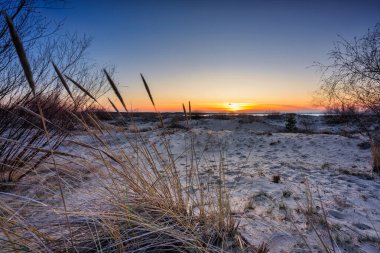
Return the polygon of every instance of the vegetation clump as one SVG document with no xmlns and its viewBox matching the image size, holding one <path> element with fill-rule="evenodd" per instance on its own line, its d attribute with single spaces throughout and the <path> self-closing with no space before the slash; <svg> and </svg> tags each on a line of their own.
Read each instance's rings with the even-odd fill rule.
<svg viewBox="0 0 380 253">
<path fill-rule="evenodd" d="M 293 132 L 297 129 L 296 124 L 297 123 L 296 120 L 296 115 L 294 113 L 290 113 L 286 115 L 286 120 L 285 127 L 287 130 L 288 131 Z"/>
<path fill-rule="evenodd" d="M 371 144 L 372 161 L 373 171 L 377 173 L 380 173 L 380 140 L 378 139 L 374 139 Z"/>
<path fill-rule="evenodd" d="M 44 100 L 40 99 L 44 91 L 36 92 L 38 85 L 35 81 L 22 43 L 11 21 L 6 24 L 12 32 L 12 41 L 19 52 L 20 62 L 26 75 L 30 74 L 29 92 L 25 96 L 34 100 L 29 107 L 23 104 L 24 99 L 10 107 L 3 107 L 2 113 L 10 112 L 9 116 L 3 118 L 0 127 L 1 140 L 6 143 L 0 146 L 1 165 L 0 170 L 0 180 L 7 182 L 11 180 L 20 179 L 43 162 L 54 170 L 58 186 L 61 205 L 50 204 L 20 196 L 21 202 L 14 201 L 10 203 L 2 201 L 0 207 L 0 238 L 3 242 L 2 249 L 7 252 L 172 252 L 212 252 L 231 251 L 235 248 L 244 251 L 245 244 L 237 232 L 238 225 L 232 216 L 228 192 L 224 186 L 224 163 L 220 163 L 218 174 L 218 183 L 201 180 L 193 140 L 186 149 L 189 153 L 191 168 L 181 173 L 164 131 L 160 138 L 160 146 L 165 148 L 159 151 L 156 145 L 146 140 L 138 130 L 133 138 L 122 132 L 122 140 L 130 148 L 128 152 L 122 148 L 115 150 L 110 143 L 119 141 L 109 134 L 111 129 L 104 127 L 93 112 L 77 106 L 83 96 L 89 97 L 91 102 L 97 102 L 91 91 L 75 81 L 74 85 L 81 91 L 74 94 L 66 79 L 72 80 L 54 64 L 52 64 L 59 81 L 56 85 L 63 85 L 65 93 L 64 102 L 57 97 L 57 103 L 53 106 L 49 102 L 55 101 L 52 97 Z M 77 139 L 68 141 L 85 153 L 86 157 L 71 156 L 76 158 L 74 163 L 81 167 L 98 166 L 108 177 L 97 176 L 99 185 L 88 192 L 97 204 L 85 206 L 76 205 L 70 206 L 65 194 L 65 187 L 71 187 L 58 171 L 58 165 L 65 166 L 68 154 L 57 150 L 67 135 L 67 131 L 59 122 L 68 122 L 72 120 L 81 127 L 83 135 L 92 140 L 91 145 Z M 119 101 L 128 112 L 123 98 L 108 72 L 103 70 L 106 78 Z M 156 107 L 148 85 L 143 76 L 141 76 L 151 102 L 160 121 L 160 125 L 165 128 L 162 116 Z M 30 120 L 23 120 L 22 116 L 14 114 L 20 110 L 28 114 Z M 190 102 L 188 112 L 184 106 L 186 121 L 191 119 Z M 50 121 L 45 115 L 51 113 L 54 120 Z M 35 213 L 38 218 L 30 217 L 30 213 Z M 21 175 L 13 176 L 22 169 Z M 15 125 L 13 118 L 21 123 Z"/>
</svg>

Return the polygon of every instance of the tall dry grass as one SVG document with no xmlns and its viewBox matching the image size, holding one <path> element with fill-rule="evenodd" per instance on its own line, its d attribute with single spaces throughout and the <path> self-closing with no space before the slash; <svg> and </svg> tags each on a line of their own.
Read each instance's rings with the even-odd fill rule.
<svg viewBox="0 0 380 253">
<path fill-rule="evenodd" d="M 371 143 L 371 149 L 372 159 L 372 163 L 373 171 L 377 173 L 380 173 L 380 141 L 378 140 L 373 140 Z"/>
<path fill-rule="evenodd" d="M 71 139 L 70 142 L 75 148 L 73 152 L 86 154 L 75 160 L 76 164 L 83 167 L 96 166 L 100 171 L 99 175 L 94 175 L 96 184 L 79 190 L 77 195 L 66 192 L 67 183 L 58 170 L 58 166 L 65 166 L 66 153 L 58 151 L 58 147 L 66 137 L 67 131 L 63 130 L 58 120 L 51 121 L 48 116 L 51 112 L 51 96 L 44 97 L 43 93 L 36 93 L 36 88 L 21 41 L 12 27 L 12 22 L 7 18 L 8 26 L 22 66 L 30 84 L 31 93 L 26 100 L 30 106 L 26 106 L 20 102 L 15 104 L 21 109 L 13 110 L 9 113 L 19 112 L 27 115 L 14 115 L 16 119 L 28 125 L 21 127 L 9 127 L 13 122 L 2 125 L 3 130 L 2 143 L 0 157 L 5 165 L 11 165 L 16 172 L 31 162 L 27 170 L 34 169 L 43 163 L 53 167 L 58 188 L 54 189 L 45 188 L 49 191 L 56 191 L 62 202 L 56 203 L 11 193 L 0 192 L 0 237 L 2 241 L 2 250 L 9 252 L 211 252 L 244 251 L 245 244 L 237 232 L 238 225 L 232 217 L 228 192 L 224 186 L 224 160 L 222 155 L 218 170 L 219 180 L 210 181 L 201 177 L 198 165 L 195 143 L 192 137 L 183 154 L 188 155 L 189 168 L 180 168 L 172 151 L 170 142 L 164 130 L 160 136 L 160 146 L 151 142 L 139 132 L 132 135 L 122 132 L 117 136 L 90 112 L 76 113 L 67 109 L 76 106 L 77 99 L 67 83 L 66 78 L 76 85 L 82 92 L 96 102 L 95 97 L 77 82 L 67 76 L 53 63 L 53 67 L 72 102 L 58 100 L 65 114 L 64 122 L 71 121 L 81 126 L 86 140 Z M 146 91 L 164 129 L 164 123 L 145 78 L 141 75 Z M 109 74 L 104 71 L 112 89 L 127 112 L 123 97 Z M 121 138 L 126 145 L 122 148 L 115 148 L 114 143 L 119 142 Z M 188 110 L 183 106 L 187 121 L 191 116 L 190 102 Z M 114 103 L 109 100 L 116 111 L 120 113 Z M 36 152 L 43 154 L 37 157 Z M 25 173 L 17 178 L 22 179 Z"/>
<path fill-rule="evenodd" d="M 27 175 L 35 172 L 37 167 L 52 157 L 52 153 L 56 152 L 63 141 L 70 135 L 70 131 L 74 130 L 81 126 L 77 124 L 77 118 L 71 115 L 88 120 L 88 118 L 82 116 L 83 112 L 88 109 L 94 107 L 97 101 L 94 95 L 89 92 L 72 78 L 68 78 L 76 89 L 72 92 L 68 83 L 57 66 L 53 63 L 53 71 L 57 74 L 51 78 L 56 80 L 51 82 L 49 87 L 47 83 L 39 83 L 35 81 L 30 64 L 27 57 L 27 53 L 13 23 L 13 20 L 4 13 L 6 26 L 4 28 L 3 33 L 9 31 L 11 43 L 13 44 L 29 87 L 29 92 L 25 92 L 25 88 L 20 85 L 16 85 L 11 89 L 2 92 L 0 99 L 0 186 L 4 191 L 9 186 L 13 185 Z M 6 80 L 2 80 L 1 86 L 7 87 Z M 68 94 L 60 91 L 63 85 Z M 37 73 L 36 80 L 40 80 L 41 73 Z"/>
<path fill-rule="evenodd" d="M 20 96 L 15 96 L 10 89 L 8 96 L 2 96 L 0 103 L 0 176 L 0 188 L 4 189 L 11 185 L 33 171 L 40 164 L 50 157 L 52 153 L 60 144 L 64 140 L 66 133 L 61 130 L 68 121 L 62 121 L 62 113 L 66 108 L 57 97 L 52 94 L 48 97 L 40 93 L 36 94 L 36 87 L 27 57 L 21 41 L 12 22 L 11 18 L 5 15 L 6 23 L 13 43 L 30 88 L 31 93 Z M 45 134 L 46 123 L 41 116 L 42 115 L 35 113 L 44 109 L 47 114 L 56 115 L 54 124 L 49 123 L 50 134 Z"/>
<path fill-rule="evenodd" d="M 67 105 L 58 98 L 58 95 L 53 93 L 47 96 L 41 94 L 34 97 L 25 97 L 15 100 L 10 103 L 2 103 L 0 109 L 0 178 L 1 188 L 3 189 L 22 179 L 26 175 L 34 171 L 37 166 L 48 159 L 51 152 L 46 152 L 51 148 L 54 152 L 66 138 L 70 129 L 74 128 L 76 123 L 71 119 L 66 117 L 68 116 Z M 44 116 L 46 120 L 46 126 L 49 130 L 49 135 L 45 134 L 44 127 L 41 120 L 41 116 L 38 113 L 39 108 L 44 111 Z"/>
<path fill-rule="evenodd" d="M 194 160 L 190 161 L 192 165 L 186 173 L 181 172 L 170 149 L 170 144 L 164 134 L 160 140 L 164 149 L 160 150 L 137 132 L 133 138 L 124 133 L 122 135 L 132 152 L 127 152 L 123 149 L 113 149 L 113 138 L 97 119 L 92 117 L 98 131 L 84 121 L 79 121 L 87 133 L 97 144 L 90 146 L 84 142 L 76 142 L 76 146 L 91 150 L 91 157 L 81 162 L 90 163 L 97 163 L 108 176 L 100 179 L 98 186 L 92 194 L 104 207 L 94 206 L 84 209 L 77 208 L 61 210 L 57 207 L 53 213 L 41 205 L 34 208 L 43 210 L 47 215 L 48 222 L 41 223 L 34 221 L 29 224 L 26 219 L 20 218 L 22 224 L 5 221 L 2 225 L 2 230 L 6 238 L 8 250 L 30 250 L 58 252 L 64 250 L 83 252 L 101 251 L 106 252 L 161 252 L 165 251 L 194 252 L 219 252 L 243 249 L 244 245 L 237 232 L 237 225 L 232 218 L 227 192 L 223 185 L 223 163 L 220 164 L 219 173 L 220 179 L 216 182 L 207 182 L 199 178 L 199 171 Z M 188 148 L 192 158 L 196 158 L 193 142 Z M 8 211 L 9 215 L 14 215 L 13 211 Z M 64 219 L 65 214 L 69 219 Z"/>
</svg>

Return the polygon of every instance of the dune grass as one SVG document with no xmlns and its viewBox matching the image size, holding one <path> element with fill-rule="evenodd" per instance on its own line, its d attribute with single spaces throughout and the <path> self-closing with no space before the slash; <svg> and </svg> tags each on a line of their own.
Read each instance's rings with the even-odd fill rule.
<svg viewBox="0 0 380 253">
<path fill-rule="evenodd" d="M 36 92 L 37 88 L 21 41 L 16 32 L 10 19 L 6 17 L 9 30 L 30 87 L 31 94 L 28 107 L 20 102 L 1 111 L 10 113 L 5 119 L 10 121 L 2 124 L 0 156 L 2 160 L 1 175 L 4 181 L 17 181 L 35 169 L 43 162 L 52 167 L 55 172 L 61 204 L 54 204 L 15 194 L 2 192 L 3 196 L 14 196 L 9 200 L 1 199 L 0 237 L 2 241 L 2 250 L 9 252 L 155 252 L 211 252 L 244 251 L 245 244 L 237 232 L 238 225 L 232 217 L 228 193 L 223 184 L 223 162 L 219 166 L 219 180 L 213 182 L 201 179 L 197 165 L 194 142 L 190 142 L 185 151 L 192 166 L 184 171 L 179 169 L 164 130 L 160 140 L 163 150 L 151 143 L 139 132 L 131 136 L 123 132 L 121 134 L 130 151 L 114 148 L 113 141 L 117 141 L 96 117 L 90 111 L 77 113 L 69 109 L 76 107 L 76 98 L 67 84 L 67 78 L 86 95 L 97 102 L 94 96 L 73 79 L 64 75 L 54 63 L 51 64 L 73 103 L 56 98 L 56 103 L 66 118 L 55 119 L 56 113 L 51 112 L 50 95 L 43 100 L 44 94 Z M 58 167 L 64 165 L 66 153 L 57 151 L 60 145 L 68 135 L 68 130 L 61 127 L 59 121 L 70 121 L 80 125 L 86 136 L 92 140 L 92 145 L 82 141 L 72 141 L 76 149 L 88 155 L 76 159 L 75 163 L 83 167 L 97 166 L 104 176 L 96 175 L 96 187 L 86 191 L 91 200 L 81 200 L 87 203 L 83 206 L 73 199 L 67 199 L 69 194 L 65 192 L 69 184 L 59 172 Z M 128 112 L 123 97 L 109 74 L 104 71 L 112 89 L 124 108 Z M 163 127 L 163 119 L 156 106 L 145 78 L 141 75 L 145 89 Z M 27 112 L 28 117 L 13 114 L 20 111 Z M 191 114 L 191 106 L 189 101 L 189 112 L 184 111 L 187 119 Z M 109 100 L 115 110 L 120 113 L 113 102 Z M 11 119 L 24 122 L 15 125 L 15 121 Z M 46 191 L 56 191 L 47 187 Z"/>
<path fill-rule="evenodd" d="M 102 123 L 91 108 L 93 104 L 99 104 L 93 93 L 62 71 L 52 62 L 57 79 L 67 93 L 64 97 L 54 92 L 38 91 L 38 84 L 34 81 L 22 43 L 12 26 L 11 20 L 7 17 L 7 23 L 30 89 L 30 93 L 9 103 L 2 101 L 0 111 L 0 170 L 0 230 L 1 250 L 8 252 L 262 252 L 270 252 L 266 243 L 254 247 L 239 234 L 239 224 L 231 211 L 230 194 L 225 186 L 224 169 L 225 156 L 221 150 L 214 178 L 204 176 L 205 168 L 200 167 L 199 152 L 191 126 L 193 116 L 190 100 L 187 107 L 182 104 L 188 138 L 184 139 L 185 147 L 179 156 L 174 154 L 162 115 L 157 109 L 151 90 L 144 76 L 140 74 L 145 89 L 159 123 L 158 141 L 154 142 L 145 136 L 135 123 L 123 97 L 111 75 L 104 69 L 104 74 L 112 90 L 126 113 L 122 113 L 112 100 L 107 98 L 116 113 L 108 114 L 108 119 L 118 115 L 124 126 L 132 126 L 135 130 L 132 134 Z M 317 213 L 310 184 L 305 180 L 306 205 L 300 207 L 326 252 L 337 252 L 322 200 L 320 201 L 323 217 L 316 222 Z M 28 184 L 25 176 L 33 174 L 39 180 L 46 179 L 47 174 L 38 172 L 39 167 L 47 167 L 52 174 L 53 183 L 40 186 L 44 191 L 51 193 L 54 198 L 38 197 L 34 194 L 24 195 L 9 190 L 9 185 Z M 380 148 L 373 146 L 374 166 L 379 166 Z M 87 96 L 92 102 L 78 105 L 79 96 Z M 328 233 L 325 237 L 319 230 L 320 220 L 327 228 Z M 303 234 L 291 220 L 307 247 L 312 252 Z M 60 151 L 63 142 L 71 147 L 70 151 Z M 78 168 L 82 168 L 91 180 L 86 180 Z M 76 185 L 72 185 L 68 175 L 76 178 Z M 181 155 L 186 161 L 186 165 L 178 163 Z M 73 136 L 71 129 L 80 130 L 80 134 Z M 254 209 L 254 202 L 249 202 L 247 209 Z M 79 89 L 83 94 L 72 92 L 73 87 Z M 281 177 L 275 176 L 272 181 L 279 183 Z M 68 80 L 74 85 L 70 88 Z"/>
<path fill-rule="evenodd" d="M 373 171 L 377 173 L 380 173 L 380 145 L 378 140 L 373 140 L 375 141 L 372 141 L 371 145 L 372 161 Z"/>
<path fill-rule="evenodd" d="M 34 221 L 30 223 L 25 217 L 17 215 L 17 222 L 8 222 L 9 218 L 18 212 L 7 207 L 3 212 L 7 218 L 1 225 L 1 230 L 5 237 L 7 251 L 46 251 L 57 252 L 64 251 L 91 252 L 95 251 L 112 252 L 161 252 L 165 251 L 194 252 L 216 252 L 244 250 L 244 244 L 237 232 L 237 225 L 232 217 L 229 204 L 228 194 L 223 186 L 223 164 L 220 164 L 219 175 L 221 179 L 216 182 L 207 182 L 199 178 L 199 171 L 194 160 L 191 161 L 192 167 L 184 174 L 180 173 L 170 148 L 170 144 L 165 135 L 161 135 L 161 142 L 164 149 L 159 151 L 156 145 L 149 143 L 138 131 L 133 138 L 123 132 L 123 138 L 133 152 L 128 153 L 122 149 L 115 150 L 112 146 L 112 136 L 108 134 L 108 129 L 103 129 L 95 117 L 90 116 L 92 120 L 92 126 L 79 119 L 88 136 L 97 143 L 91 146 L 85 143 L 76 142 L 76 146 L 90 150 L 91 156 L 78 163 L 96 163 L 107 174 L 107 178 L 99 178 L 98 186 L 92 196 L 103 205 L 82 209 L 77 207 L 51 210 L 44 205 L 28 205 L 29 211 L 42 210 L 48 219 L 43 222 Z M 188 149 L 192 159 L 196 159 L 195 150 L 193 141 Z"/>
</svg>

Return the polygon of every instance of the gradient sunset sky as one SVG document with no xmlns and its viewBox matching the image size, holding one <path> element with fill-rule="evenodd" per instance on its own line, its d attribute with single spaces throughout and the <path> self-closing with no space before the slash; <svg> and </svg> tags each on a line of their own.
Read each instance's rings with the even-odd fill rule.
<svg viewBox="0 0 380 253">
<path fill-rule="evenodd" d="M 241 111 L 309 111 L 318 110 L 313 105 L 313 93 L 318 89 L 320 82 L 320 74 L 317 68 L 311 66 L 316 61 L 328 63 L 327 52 L 333 48 L 333 42 L 338 40 L 340 35 L 350 40 L 355 36 L 360 36 L 380 21 L 380 0 L 342 1 L 323 1 L 309 0 L 281 1 L 222 1 L 192 0 L 187 1 L 151 0 L 121 1 L 67 0 L 60 8 L 42 10 L 43 14 L 51 18 L 64 21 L 62 33 L 66 31 L 84 33 L 92 37 L 93 41 L 88 56 L 101 64 L 114 64 L 117 68 L 116 79 L 121 85 L 120 89 L 128 104 L 138 111 L 151 111 L 152 107 L 142 84 L 139 73 L 143 74 L 149 84 L 157 105 L 161 111 L 181 111 L 182 102 L 192 101 L 193 110 L 212 111 L 234 110 Z"/>
</svg>

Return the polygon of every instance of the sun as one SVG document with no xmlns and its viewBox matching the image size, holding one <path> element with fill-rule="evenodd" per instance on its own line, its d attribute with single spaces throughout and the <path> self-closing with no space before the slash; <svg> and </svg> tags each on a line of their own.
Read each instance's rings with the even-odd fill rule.
<svg viewBox="0 0 380 253">
<path fill-rule="evenodd" d="M 239 103 L 228 103 L 227 106 L 227 110 L 230 111 L 234 112 L 239 111 L 243 109 L 241 104 Z"/>
<path fill-rule="evenodd" d="M 242 111 L 246 112 L 254 109 L 255 105 L 254 103 L 244 103 L 230 102 L 226 102 L 228 103 L 224 103 L 224 107 L 226 111 L 233 112 L 242 112 Z"/>
</svg>

